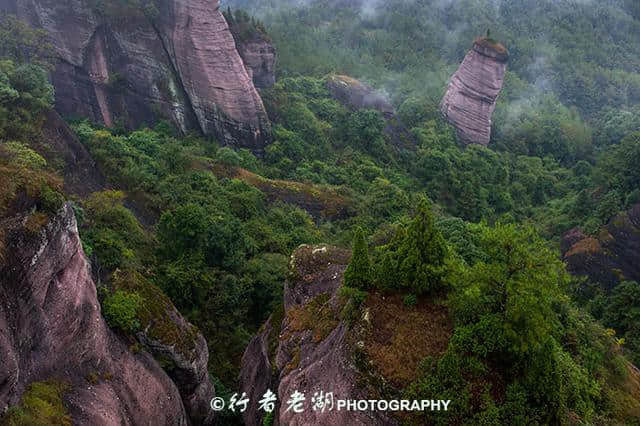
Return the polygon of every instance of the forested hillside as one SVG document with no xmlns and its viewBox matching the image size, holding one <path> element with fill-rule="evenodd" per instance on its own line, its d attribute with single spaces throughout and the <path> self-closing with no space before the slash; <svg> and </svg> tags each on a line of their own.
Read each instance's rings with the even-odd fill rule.
<svg viewBox="0 0 640 426">
<path fill-rule="evenodd" d="M 92 82 L 124 118 L 113 123 L 95 121 L 80 112 L 51 127 L 53 108 L 61 99 L 49 77 L 67 63 L 56 58 L 47 29 L 34 28 L 9 13 L 0 16 L 0 265 L 11 265 L 16 221 L 24 235 L 38 236 L 62 211 L 73 211 L 106 322 L 134 356 L 148 351 L 175 382 L 176 358 L 153 352 L 145 338 L 150 334 L 181 354 L 191 351 L 201 332 L 208 350 L 208 371 L 191 374 L 210 378 L 221 398 L 268 382 L 275 389 L 292 385 L 303 368 L 322 378 L 312 361 L 325 343 L 351 367 L 329 373 L 367 397 L 453 399 L 450 412 L 392 416 L 379 422 L 406 424 L 638 424 L 640 420 L 640 331 L 640 287 L 637 265 L 640 258 L 640 9 L 636 0 L 388 0 L 226 0 L 221 6 L 237 47 L 225 45 L 228 57 L 245 63 L 244 74 L 220 73 L 227 81 L 242 80 L 221 98 L 227 111 L 247 111 L 230 93 L 245 87 L 261 115 L 232 122 L 242 133 L 204 132 L 195 125 L 181 128 L 179 120 L 203 110 L 216 130 L 232 123 L 217 108 L 199 105 L 198 72 L 161 65 L 148 67 L 168 78 L 153 81 L 145 95 L 132 81 L 140 74 L 107 73 L 105 81 Z M 463 145 L 439 108 L 450 78 L 478 37 L 508 49 L 507 71 L 492 120 L 489 146 Z M 53 398 L 28 393 L 10 404 L 0 399 L 0 424 L 70 424 L 65 386 L 53 383 Z M 106 28 L 118 27 L 106 10 L 116 10 L 119 24 L 148 20 L 154 30 L 160 19 L 147 2 L 101 1 L 91 6 Z M 215 424 L 279 424 L 289 421 L 282 410 L 270 416 L 243 417 L 227 410 L 217 414 Z M 152 93 L 151 120 L 129 121 L 127 99 L 147 99 Z M 259 144 L 241 139 L 254 130 L 237 123 L 245 119 L 264 131 Z M 125 53 L 102 49 L 121 70 L 129 70 Z M 205 68 L 202 87 L 213 87 L 217 73 Z M 249 361 L 270 366 L 266 371 L 247 373 Z M 56 138 L 72 137 L 74 149 L 52 142 Z M 102 35 L 106 47 L 119 38 Z M 34 391 L 47 378 L 36 377 Z M 176 117 L 161 115 L 170 106 Z"/>
</svg>

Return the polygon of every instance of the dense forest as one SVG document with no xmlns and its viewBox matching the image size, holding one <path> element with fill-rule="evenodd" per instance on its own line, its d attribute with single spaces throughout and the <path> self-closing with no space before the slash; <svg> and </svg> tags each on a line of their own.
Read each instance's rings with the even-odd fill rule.
<svg viewBox="0 0 640 426">
<path fill-rule="evenodd" d="M 210 373 L 218 394 L 227 397 L 237 390 L 241 359 L 247 345 L 266 320 L 283 314 L 283 285 L 290 275 L 290 255 L 299 245 L 321 243 L 354 248 L 340 294 L 356 312 L 377 294 L 398 295 L 409 308 L 434 300 L 447 308 L 452 322 L 451 336 L 442 355 L 425 358 L 411 378 L 383 388 L 382 395 L 415 399 L 450 396 L 454 406 L 448 413 L 426 413 L 399 419 L 406 424 L 636 424 L 640 421 L 636 363 L 640 362 L 640 284 L 624 276 L 613 286 L 567 272 L 560 248 L 563 235 L 578 226 L 586 236 L 601 237 L 603 227 L 640 202 L 640 11 L 637 1 L 504 0 L 280 1 L 233 0 L 222 3 L 227 21 L 240 21 L 246 38 L 258 33 L 276 46 L 277 84 L 259 92 L 271 121 L 273 141 L 261 152 L 235 148 L 195 132 L 183 134 L 166 120 L 136 130 L 120 124 L 109 127 L 77 117 L 65 117 L 109 184 L 86 198 L 65 194 L 62 186 L 63 160 L 51 155 L 41 131 L 46 111 L 54 106 L 55 92 L 47 77 L 55 62 L 44 34 L 8 15 L 0 20 L 0 213 L 7 216 L 21 190 L 38 200 L 26 226 L 35 233 L 68 200 L 73 205 L 84 250 L 96 275 L 102 311 L 109 325 L 123 335 L 134 335 L 141 329 L 140 312 L 154 301 L 150 286 L 159 288 L 208 341 Z M 510 51 L 505 82 L 494 114 L 490 145 L 461 145 L 438 107 L 450 79 L 476 37 L 489 33 Z M 326 85 L 334 74 L 355 77 L 381 92 L 396 111 L 391 119 L 375 109 L 353 109 L 336 99 Z M 30 424 L 31 405 L 12 412 L 7 424 Z M 123 5 L 116 1 L 119 14 L 141 8 L 150 13 L 146 2 Z M 224 412 L 218 424 L 238 424 L 240 417 Z M 0 243 L 0 261 L 10 255 Z"/>
</svg>

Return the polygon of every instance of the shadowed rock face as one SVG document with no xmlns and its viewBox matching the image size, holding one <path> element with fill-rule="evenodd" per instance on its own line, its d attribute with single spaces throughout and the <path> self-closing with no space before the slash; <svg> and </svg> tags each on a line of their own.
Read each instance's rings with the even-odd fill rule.
<svg viewBox="0 0 640 426">
<path fill-rule="evenodd" d="M 64 189 L 66 193 L 82 197 L 86 197 L 94 192 L 104 190 L 106 182 L 86 148 L 78 139 L 70 127 L 54 110 L 50 110 L 46 114 L 42 129 L 43 139 L 46 144 L 47 149 L 40 152 L 48 161 L 53 161 L 52 154 L 64 160 L 64 168 L 62 172 L 64 179 Z"/>
<path fill-rule="evenodd" d="M 452 77 L 441 103 L 441 110 L 445 117 L 456 129 L 459 140 L 465 144 L 474 144 L 489 145 L 491 129 L 491 118 L 495 108 L 497 99 L 502 87 L 508 58 L 507 53 L 497 49 L 488 43 L 480 40 L 475 42 L 472 48 L 467 54 L 457 71 Z"/>
<path fill-rule="evenodd" d="M 0 11 L 12 11 L 36 27 L 45 29 L 60 59 L 51 76 L 56 92 L 56 108 L 63 116 L 83 116 L 110 126 L 120 123 L 130 127 L 152 124 L 163 118 L 170 120 L 184 132 L 194 130 L 217 137 L 221 142 L 260 151 L 270 139 L 270 127 L 262 102 L 236 49 L 233 38 L 219 9 L 218 1 L 202 0 L 150 0 L 156 12 L 148 12 L 110 2 L 106 12 L 97 13 L 91 0 L 0 0 Z"/>
<path fill-rule="evenodd" d="M 229 27 L 235 41 L 239 53 L 245 65 L 247 72 L 252 79 L 255 87 L 259 89 L 271 88 L 275 83 L 276 51 L 266 36 L 258 31 L 247 31 L 245 27 L 249 23 L 239 23 L 232 19 L 229 23 Z"/>
<path fill-rule="evenodd" d="M 367 389 L 361 386 L 360 373 L 354 364 L 353 357 L 355 343 L 350 329 L 346 322 L 340 320 L 341 301 L 337 293 L 350 257 L 349 251 L 327 246 L 301 246 L 291 257 L 291 276 L 285 285 L 284 306 L 284 315 L 281 321 L 274 315 L 259 334 L 252 340 L 243 357 L 240 379 L 241 388 L 252 401 L 260 399 L 268 388 L 278 395 L 275 424 L 286 425 L 393 425 L 397 422 L 380 412 L 340 411 L 334 410 L 313 410 L 312 398 L 316 392 L 333 392 L 336 399 L 368 399 Z M 295 391 L 305 394 L 304 413 L 295 413 L 287 410 L 287 401 Z M 246 424 L 252 426 L 261 425 L 263 412 L 253 402 L 243 416 Z"/>
<path fill-rule="evenodd" d="M 275 77 L 276 55 L 275 48 L 264 39 L 258 39 L 237 43 L 239 53 L 245 64 L 247 71 L 252 79 L 256 88 L 262 89 L 272 87 L 275 83 Z"/>
<path fill-rule="evenodd" d="M 3 221 L 0 225 L 5 230 L 9 258 L 0 268 L 0 381 L 0 413 L 18 402 L 22 393 L 31 382 L 52 379 L 68 381 L 72 386 L 64 397 L 75 425 L 126 425 L 149 424 L 149 418 L 157 425 L 188 425 L 187 416 L 178 390 L 173 382 L 146 352 L 133 354 L 123 342 L 110 331 L 101 315 L 94 285 L 78 234 L 76 221 L 71 207 L 67 205 L 36 235 L 30 236 L 23 231 L 21 216 Z M 110 377 L 90 383 L 86 378 L 90 374 Z"/>
<path fill-rule="evenodd" d="M 587 236 L 579 228 L 575 228 L 563 235 L 562 244 L 563 257 L 567 265 L 568 271 L 576 275 L 587 276 L 593 281 L 602 285 L 606 290 L 610 290 L 623 280 L 640 282 L 640 203 L 627 212 L 620 213 L 601 229 L 597 236 Z"/>
</svg>

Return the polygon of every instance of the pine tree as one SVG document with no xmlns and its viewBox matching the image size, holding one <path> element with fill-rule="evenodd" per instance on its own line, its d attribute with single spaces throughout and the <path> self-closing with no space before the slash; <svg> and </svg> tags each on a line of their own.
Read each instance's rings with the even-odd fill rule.
<svg viewBox="0 0 640 426">
<path fill-rule="evenodd" d="M 419 204 L 417 213 L 408 227 L 405 239 L 397 251 L 398 270 L 396 276 L 399 285 L 419 294 L 435 290 L 442 286 L 442 278 L 444 274 L 444 265 L 447 252 L 447 248 L 444 238 L 435 225 L 435 221 L 427 200 L 423 199 Z"/>
<path fill-rule="evenodd" d="M 353 246 L 352 258 L 344 274 L 345 285 L 362 290 L 368 290 L 371 285 L 371 269 L 367 246 L 363 230 L 359 227 L 356 231 Z"/>
</svg>

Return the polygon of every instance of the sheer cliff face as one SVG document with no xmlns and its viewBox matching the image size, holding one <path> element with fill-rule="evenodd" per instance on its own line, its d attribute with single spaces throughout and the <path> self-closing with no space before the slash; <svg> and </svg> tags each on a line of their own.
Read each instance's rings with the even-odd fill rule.
<svg viewBox="0 0 640 426">
<path fill-rule="evenodd" d="M 122 425 L 149 424 L 149 419 L 153 419 L 153 424 L 164 425 L 211 424 L 212 412 L 204 409 L 213 394 L 212 385 L 200 374 L 200 367 L 206 366 L 208 355 L 201 335 L 197 337 L 205 347 L 188 363 L 177 364 L 173 381 L 146 351 L 131 352 L 128 344 L 109 329 L 102 316 L 94 285 L 78 234 L 76 221 L 71 205 L 67 205 L 36 234 L 25 232 L 23 224 L 26 216 L 22 215 L 0 221 L 7 255 L 0 265 L 0 384 L 0 416 L 9 406 L 16 405 L 29 383 L 53 379 L 71 384 L 63 399 L 75 425 Z M 149 347 L 151 353 L 163 347 Z"/>
<path fill-rule="evenodd" d="M 144 424 L 151 418 L 157 418 L 160 424 L 186 424 L 186 415 L 178 390 L 168 377 L 147 354 L 133 355 L 123 343 L 109 330 L 102 317 L 94 286 L 78 235 L 76 222 L 72 209 L 68 206 L 35 237 L 25 237 L 24 231 L 8 232 L 6 245 L 12 248 L 11 257 L 2 269 L 0 276 L 0 363 L 0 412 L 17 402 L 29 383 L 52 378 L 71 382 L 72 387 L 65 398 L 74 422 L 80 424 L 118 425 L 123 424 Z M 100 377 L 112 375 L 112 379 L 91 384 L 84 378 L 93 373 Z M 13 218 L 14 223 L 2 223 L 4 229 L 20 228 L 20 218 Z"/>
<path fill-rule="evenodd" d="M 120 123 L 133 127 L 152 123 L 162 118 L 170 118 L 182 131 L 195 130 L 217 137 L 223 143 L 259 150 L 269 141 L 270 128 L 262 102 L 236 49 L 233 38 L 219 9 L 218 1 L 202 0 L 154 0 L 150 2 L 156 9 L 145 14 L 142 10 L 115 6 L 119 2 L 103 2 L 111 6 L 99 14 L 91 0 L 0 0 L 0 11 L 17 12 L 18 16 L 35 26 L 46 30 L 60 60 L 51 76 L 56 90 L 56 108 L 63 116 L 85 116 L 109 126 Z"/>
<path fill-rule="evenodd" d="M 262 424 L 261 416 L 265 413 L 258 408 L 258 402 L 268 388 L 277 394 L 278 399 L 274 424 L 287 425 L 367 425 L 376 424 L 393 425 L 398 423 L 383 412 L 372 412 L 337 410 L 313 410 L 311 401 L 317 391 L 333 392 L 335 399 L 368 399 L 368 390 L 354 361 L 355 347 L 359 338 L 345 320 L 341 320 L 340 312 L 344 306 L 338 293 L 350 255 L 349 251 L 327 246 L 301 246 L 291 257 L 291 276 L 285 287 L 283 318 L 279 318 L 274 314 L 256 337 L 250 343 L 243 357 L 240 378 L 241 389 L 250 397 L 249 409 L 243 414 L 246 425 L 257 426 Z M 306 396 L 304 412 L 298 413 L 288 410 L 286 402 L 296 390 Z"/>
<path fill-rule="evenodd" d="M 491 118 L 495 108 L 497 99 L 503 85 L 504 77 L 508 55 L 486 43 L 476 42 L 467 54 L 456 73 L 452 76 L 441 104 L 441 110 L 445 117 L 456 129 L 459 140 L 465 144 L 474 144 L 489 145 L 491 129 Z"/>
</svg>

